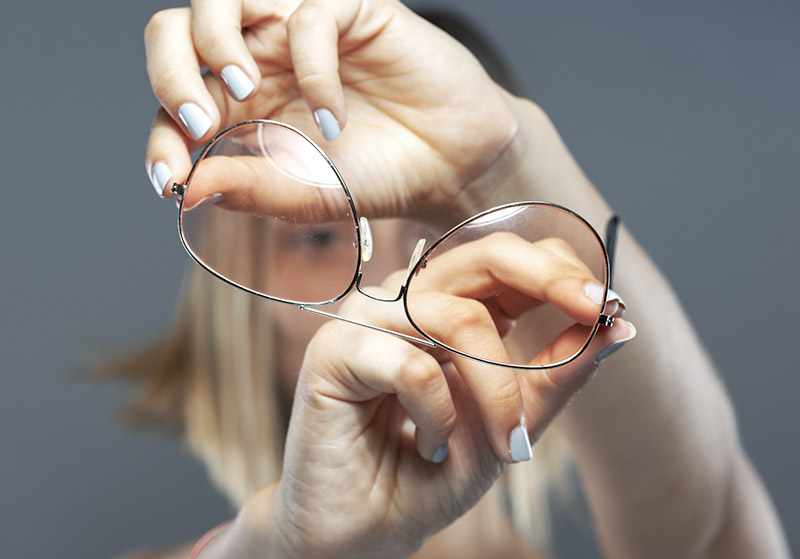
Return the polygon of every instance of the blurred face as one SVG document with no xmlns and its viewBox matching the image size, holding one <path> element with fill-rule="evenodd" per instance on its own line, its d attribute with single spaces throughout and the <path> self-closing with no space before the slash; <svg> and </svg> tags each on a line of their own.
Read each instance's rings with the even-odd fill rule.
<svg viewBox="0 0 800 559">
<path fill-rule="evenodd" d="M 268 281 L 283 293 L 311 294 L 323 301 L 337 297 L 351 281 L 356 270 L 355 251 L 353 245 L 352 226 L 314 224 L 305 229 L 294 227 L 279 232 L 276 238 L 280 239 L 280 266 L 273 266 Z M 407 268 L 415 246 L 424 237 L 430 245 L 439 235 L 428 226 L 415 221 L 399 219 L 370 220 L 374 245 L 373 255 L 370 261 L 362 264 L 362 287 L 381 285 L 389 274 Z M 328 319 L 311 313 L 300 311 L 291 305 L 277 304 L 273 308 L 277 329 L 278 364 L 287 398 L 292 396 L 307 344 L 317 330 Z M 327 312 L 336 312 L 339 303 L 324 307 Z M 352 291 L 349 296 L 364 296 Z"/>
</svg>

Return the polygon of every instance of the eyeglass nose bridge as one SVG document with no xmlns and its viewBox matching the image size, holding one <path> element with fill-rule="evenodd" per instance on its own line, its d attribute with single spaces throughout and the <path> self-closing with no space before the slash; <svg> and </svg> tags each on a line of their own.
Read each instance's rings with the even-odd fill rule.
<svg viewBox="0 0 800 559">
<path fill-rule="evenodd" d="M 382 302 L 395 302 L 401 299 L 405 293 L 406 289 L 406 285 L 404 284 L 400 286 L 399 292 L 395 298 L 382 298 L 370 293 L 361 287 L 362 274 L 359 272 L 356 282 L 357 291 L 371 299 Z M 407 277 L 409 276 L 423 253 L 425 245 L 427 241 L 425 238 L 420 238 L 417 243 L 410 257 L 407 272 Z"/>
<path fill-rule="evenodd" d="M 374 244 L 371 226 L 367 218 L 362 215 L 359 219 L 359 231 L 361 254 L 361 262 L 365 263 L 370 261 L 373 255 Z M 397 302 L 404 296 L 406 289 L 406 284 L 400 285 L 399 292 L 395 297 L 389 298 L 381 297 L 371 293 L 362 287 L 361 282 L 363 278 L 363 274 L 360 270 L 357 275 L 355 283 L 357 291 L 363 295 L 373 300 L 381 302 Z M 417 242 L 413 251 L 410 257 L 407 272 L 407 276 L 409 276 L 415 265 L 423 253 L 426 242 L 426 238 L 421 238 Z"/>
</svg>

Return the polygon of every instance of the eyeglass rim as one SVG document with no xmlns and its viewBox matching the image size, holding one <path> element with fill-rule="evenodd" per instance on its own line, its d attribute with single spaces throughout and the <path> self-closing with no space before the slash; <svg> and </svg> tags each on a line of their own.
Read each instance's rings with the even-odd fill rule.
<svg viewBox="0 0 800 559">
<path fill-rule="evenodd" d="M 178 217 L 178 232 L 184 249 L 200 266 L 217 278 L 230 285 L 253 295 L 273 301 L 293 305 L 302 310 L 310 310 L 335 303 L 344 298 L 360 282 L 362 266 L 361 230 L 358 213 L 344 178 L 329 157 L 315 141 L 301 130 L 289 124 L 269 119 L 253 119 L 234 124 L 217 133 L 200 152 L 183 184 L 174 182 L 172 189 L 179 196 Z M 280 127 L 295 133 L 307 141 L 324 159 L 335 174 L 347 198 L 356 234 L 356 264 L 352 278 L 341 294 L 329 300 L 321 302 L 304 302 L 271 296 L 238 283 L 221 274 L 205 263 L 194 251 L 186 239 L 183 228 L 184 194 L 189 187 L 199 164 L 219 141 L 234 130 L 249 125 L 264 125 Z M 588 221 L 573 210 L 553 202 L 531 200 L 513 202 L 493 207 L 467 218 L 439 237 L 417 260 L 411 267 L 397 299 L 402 298 L 404 311 L 410 324 L 425 340 L 417 340 L 404 334 L 319 311 L 314 312 L 386 332 L 429 345 L 472 360 L 492 365 L 521 370 L 541 370 L 554 368 L 571 362 L 578 358 L 590 344 L 602 323 L 604 306 L 601 310 L 583 346 L 571 356 L 556 363 L 544 365 L 526 365 L 503 363 L 482 358 L 451 347 L 429 335 L 415 323 L 408 309 L 408 288 L 419 267 L 438 246 L 468 224 L 486 215 L 512 207 L 525 206 L 543 206 L 562 211 L 581 222 L 591 233 L 598 243 L 603 255 L 604 277 L 603 301 L 606 300 L 610 286 L 611 270 L 609 255 L 602 238 Z M 613 216 L 610 221 L 616 223 L 617 217 Z"/>
<path fill-rule="evenodd" d="M 203 148 L 198 155 L 184 183 L 174 183 L 172 187 L 173 192 L 179 197 L 177 224 L 179 236 L 182 244 L 187 253 L 203 268 L 217 278 L 232 286 L 254 295 L 273 301 L 298 306 L 315 307 L 329 305 L 339 301 L 349 293 L 357 283 L 360 275 L 362 262 L 361 229 L 358 215 L 350 192 L 343 177 L 330 158 L 314 140 L 301 130 L 289 124 L 269 119 L 252 119 L 234 124 L 217 133 Z M 324 159 L 336 176 L 346 196 L 351 212 L 356 234 L 356 265 L 353 276 L 342 292 L 332 299 L 320 302 L 311 302 L 299 301 L 271 296 L 253 289 L 234 281 L 218 272 L 213 268 L 205 263 L 201 257 L 193 250 L 184 233 L 183 221 L 185 193 L 191 185 L 191 181 L 200 162 L 204 160 L 210 151 L 221 139 L 235 130 L 250 125 L 261 125 L 276 126 L 294 132 L 307 141 Z"/>
<path fill-rule="evenodd" d="M 523 370 L 537 370 L 550 369 L 570 363 L 579 357 L 588 347 L 596 335 L 604 317 L 605 305 L 602 305 L 591 331 L 583 345 L 571 356 L 555 363 L 544 365 L 524 365 L 503 363 L 482 358 L 452 347 L 437 339 L 433 338 L 414 322 L 408 307 L 408 297 L 410 283 L 428 257 L 438 246 L 470 223 L 492 213 L 506 209 L 521 206 L 538 206 L 547 207 L 564 212 L 582 223 L 594 237 L 602 251 L 604 272 L 602 301 L 606 301 L 610 287 L 611 270 L 609 254 L 601 237 L 591 224 L 584 218 L 574 211 L 557 203 L 542 201 L 518 201 L 497 206 L 483 211 L 466 219 L 439 237 L 417 260 L 413 265 L 402 287 L 402 297 L 404 309 L 407 319 L 417 332 L 434 345 L 449 352 L 474 360 L 488 364 Z M 616 219 L 615 215 L 612 220 Z"/>
</svg>

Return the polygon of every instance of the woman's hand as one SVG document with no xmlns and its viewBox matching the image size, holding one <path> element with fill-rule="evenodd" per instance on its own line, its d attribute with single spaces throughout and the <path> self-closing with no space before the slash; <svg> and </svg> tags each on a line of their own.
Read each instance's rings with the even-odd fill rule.
<svg viewBox="0 0 800 559">
<path fill-rule="evenodd" d="M 299 377 L 288 435 L 282 476 L 278 485 L 256 494 L 244 508 L 237 527 L 229 533 L 241 542 L 269 542 L 275 556 L 330 557 L 404 557 L 414 552 L 427 538 L 445 527 L 477 503 L 510 462 L 530 459 L 529 432 L 535 438 L 595 372 L 599 358 L 612 346 L 622 344 L 633 332 L 628 324 L 618 319 L 614 327 L 602 329 L 587 350 L 574 362 L 556 369 L 520 373 L 439 351 L 431 353 L 403 339 L 340 321 L 327 322 L 311 340 Z M 557 261 L 541 252 L 539 261 L 529 261 L 528 293 L 541 293 L 542 298 L 578 316 L 590 304 L 583 286 L 594 279 L 588 272 L 576 280 L 580 268 L 568 254 Z M 401 307 L 353 295 L 347 299 L 339 314 L 398 332 L 413 334 Z M 470 332 L 502 353 L 502 341 L 496 329 L 469 319 L 470 313 L 455 313 L 444 324 L 432 325 L 446 341 Z M 514 253 L 499 243 L 495 252 L 510 261 L 481 260 L 479 251 L 464 251 L 449 263 L 456 277 L 479 271 L 480 266 L 514 267 Z M 437 290 L 447 306 L 474 307 L 473 293 L 485 291 L 487 273 L 472 273 L 475 282 L 461 281 L 456 289 Z M 440 278 L 430 275 L 425 286 L 432 303 Z M 394 295 L 398 274 L 384 283 L 384 296 Z M 547 299 L 547 295 L 572 290 L 571 297 L 560 301 Z M 515 299 L 528 306 L 528 297 Z M 575 269 L 574 274 L 563 274 L 566 268 Z"/>
<path fill-rule="evenodd" d="M 224 127 L 251 118 L 268 118 L 285 121 L 315 135 L 340 169 L 362 211 L 374 215 L 430 215 L 457 208 L 460 189 L 489 168 L 512 139 L 519 125 L 505 93 L 492 81 L 468 51 L 456 41 L 394 0 L 325 2 L 321 0 L 274 2 L 199 0 L 190 8 L 161 11 L 152 18 L 145 32 L 148 68 L 152 86 L 162 106 L 153 125 L 147 152 L 147 166 L 158 192 L 168 197 L 171 183 L 184 181 L 191 165 L 189 152 Z M 335 141 L 323 142 L 316 130 L 315 117 L 326 137 Z"/>
</svg>

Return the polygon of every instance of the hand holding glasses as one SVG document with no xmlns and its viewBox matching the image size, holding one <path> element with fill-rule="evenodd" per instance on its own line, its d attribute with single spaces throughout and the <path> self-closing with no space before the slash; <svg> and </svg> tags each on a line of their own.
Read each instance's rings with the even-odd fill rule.
<svg viewBox="0 0 800 559">
<path fill-rule="evenodd" d="M 348 187 L 331 161 L 309 137 L 291 126 L 274 121 L 260 120 L 239 123 L 218 134 L 202 151 L 184 184 L 175 184 L 172 189 L 180 196 L 179 231 L 184 247 L 195 260 L 218 278 L 256 295 L 308 311 L 388 332 L 428 347 L 437 347 L 481 362 L 522 369 L 541 369 L 562 365 L 581 355 L 599 328 L 611 326 L 614 318 L 603 313 L 610 284 L 609 256 L 600 237 L 584 219 L 562 206 L 543 202 L 519 202 L 497 207 L 469 218 L 430 244 L 421 238 L 411 258 L 406 277 L 395 298 L 383 299 L 362 288 L 362 263 L 371 259 L 372 239 L 368 220 L 358 217 Z M 354 288 L 370 298 L 387 302 L 402 301 L 409 324 L 407 331 L 389 330 L 328 312 L 325 307 L 340 300 Z"/>
</svg>

